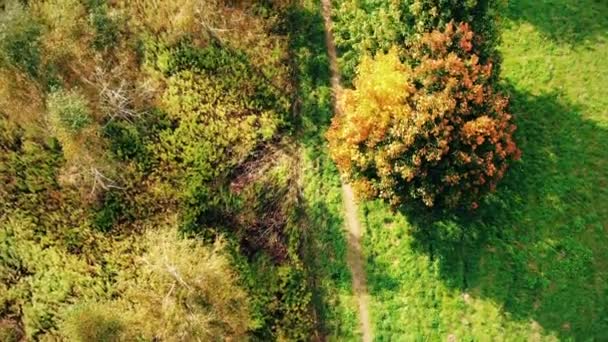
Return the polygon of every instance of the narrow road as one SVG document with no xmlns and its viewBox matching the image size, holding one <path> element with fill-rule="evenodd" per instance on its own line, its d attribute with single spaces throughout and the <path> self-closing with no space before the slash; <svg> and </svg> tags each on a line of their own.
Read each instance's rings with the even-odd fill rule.
<svg viewBox="0 0 608 342">
<path fill-rule="evenodd" d="M 360 325 L 364 342 L 371 342 L 373 337 L 369 312 L 369 295 L 367 291 L 367 286 L 366 277 L 364 269 L 364 259 L 362 254 L 361 243 L 362 227 L 358 218 L 358 209 L 352 189 L 349 184 L 342 182 L 342 187 L 345 215 L 348 234 L 347 245 L 347 261 L 352 273 L 353 292 L 357 299 L 359 311 Z M 332 31 L 331 8 L 331 0 L 322 0 L 323 14 L 325 26 L 325 38 L 330 61 L 331 77 L 331 84 L 333 96 L 333 109 L 335 114 L 339 113 L 339 108 L 336 103 L 341 92 L 340 74 L 337 59 L 337 54 Z"/>
</svg>

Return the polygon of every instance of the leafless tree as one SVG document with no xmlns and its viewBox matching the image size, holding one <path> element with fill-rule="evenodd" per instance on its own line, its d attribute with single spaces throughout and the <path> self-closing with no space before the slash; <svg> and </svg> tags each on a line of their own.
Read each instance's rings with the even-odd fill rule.
<svg viewBox="0 0 608 342">
<path fill-rule="evenodd" d="M 114 181 L 103 174 L 99 169 L 94 166 L 91 166 L 90 171 L 93 178 L 92 188 L 89 196 L 94 196 L 97 191 L 100 188 L 107 191 L 113 188 L 116 189 L 125 189 L 117 185 Z"/>
</svg>

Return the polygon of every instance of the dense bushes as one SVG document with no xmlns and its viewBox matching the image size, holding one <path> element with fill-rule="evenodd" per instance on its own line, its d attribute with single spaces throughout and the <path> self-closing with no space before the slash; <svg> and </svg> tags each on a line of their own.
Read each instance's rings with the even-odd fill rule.
<svg viewBox="0 0 608 342">
<path fill-rule="evenodd" d="M 63 243 L 57 244 L 53 238 L 46 238 L 43 245 L 37 241 L 35 219 L 18 212 L 7 216 L 0 217 L 0 224 L 3 228 L 0 232 L 0 292 L 0 314 L 9 318 L 13 315 L 20 314 L 20 324 L 30 340 L 50 332 L 55 327 L 62 312 L 68 305 L 70 299 L 77 297 L 101 297 L 104 291 L 101 278 L 96 278 L 91 276 L 96 270 L 88 266 L 86 260 L 68 252 Z"/>
<path fill-rule="evenodd" d="M 52 128 L 60 135 L 75 135 L 81 132 L 85 127 L 89 126 L 92 122 L 91 114 L 89 112 L 88 105 L 85 98 L 80 94 L 73 92 L 57 91 L 50 94 L 47 105 L 49 113 L 49 120 Z"/>
<path fill-rule="evenodd" d="M 152 69 L 161 74 L 166 83 L 166 88 L 160 100 L 160 105 L 171 125 L 159 133 L 158 143 L 151 146 L 155 158 L 159 160 L 158 176 L 181 191 L 175 196 L 181 200 L 183 210 L 182 217 L 183 227 L 188 230 L 199 230 L 198 224 L 213 225 L 217 220 L 225 222 L 225 215 L 231 215 L 234 200 L 226 189 L 231 171 L 246 160 L 256 148 L 275 137 L 288 109 L 288 101 L 285 96 L 269 85 L 248 62 L 247 56 L 224 46 L 213 45 L 203 48 L 196 48 L 183 41 L 172 49 L 155 44 L 148 47 L 148 59 Z"/>
<path fill-rule="evenodd" d="M 228 338 L 238 339 L 244 337 L 249 327 L 249 307 L 247 294 L 238 284 L 238 279 L 219 242 L 213 248 L 202 246 L 200 241 L 180 238 L 174 230 L 166 233 L 154 233 L 149 242 L 150 250 L 142 260 L 142 272 L 138 278 L 133 280 L 136 284 L 125 295 L 135 303 L 135 308 L 142 316 L 139 322 L 143 329 L 152 332 L 145 334 L 150 338 L 158 337 L 164 340 L 174 338 L 181 340 Z"/>
<path fill-rule="evenodd" d="M 515 128 L 507 111 L 508 100 L 494 89 L 492 80 L 495 70 L 491 62 L 482 63 L 475 51 L 476 37 L 467 24 L 454 25 L 450 22 L 442 32 L 437 31 L 424 35 L 421 40 L 409 48 L 410 55 L 418 62 L 412 67 L 400 62 L 397 49 L 393 49 L 387 54 L 379 53 L 375 59 L 365 58 L 359 67 L 354 90 L 345 91 L 341 104 L 341 113 L 336 116 L 328 135 L 332 156 L 343 173 L 352 180 L 359 194 L 384 198 L 396 206 L 412 199 L 421 201 L 427 206 L 477 206 L 476 200 L 488 190 L 493 190 L 503 176 L 509 161 L 518 158 L 519 152 L 511 136 Z"/>
<path fill-rule="evenodd" d="M 514 129 L 507 111 L 508 100 L 493 89 L 500 72 L 500 57 L 496 50 L 499 38 L 497 17 L 502 4 L 499 0 L 454 1 L 450 0 L 401 0 L 388 2 L 362 1 L 343 1 L 336 9 L 336 40 L 341 53 L 341 65 L 346 81 L 354 80 L 355 91 L 347 91 L 342 106 L 343 113 L 335 119 L 329 137 L 333 155 L 340 167 L 355 183 L 360 195 L 379 196 L 396 205 L 418 198 L 427 206 L 446 206 L 477 205 L 476 201 L 486 190 L 492 190 L 503 175 L 508 161 L 519 155 L 511 136 Z M 454 28 L 453 22 L 467 23 Z M 376 60 L 369 59 L 369 55 L 377 55 Z"/>
<path fill-rule="evenodd" d="M 45 200 L 38 195 L 42 192 L 55 189 L 57 185 L 56 178 L 57 169 L 61 163 L 61 153 L 56 143 L 52 139 L 46 143 L 37 141 L 26 136 L 26 132 L 20 127 L 9 121 L 6 116 L 0 115 L 0 185 L 0 206 L 4 209 L 15 208 L 43 210 L 41 206 Z"/>
<path fill-rule="evenodd" d="M 301 228 L 297 213 L 299 209 L 297 165 L 282 162 L 298 152 L 294 148 L 276 164 L 271 153 L 289 131 L 293 83 L 284 17 L 287 2 L 242 3 L 214 1 L 137 1 L 73 0 L 25 1 L 11 0 L 0 11 L 0 208 L 0 247 L 0 338 L 43 340 L 177 340 L 246 339 L 251 336 L 263 339 L 305 340 L 312 331 L 311 300 L 308 275 L 300 260 Z M 181 233 L 204 237 L 204 242 L 180 238 L 174 228 L 165 228 L 167 219 L 179 226 Z M 206 247 L 219 238 L 231 240 L 230 250 Z M 232 258 L 239 259 L 239 273 L 232 272 Z M 246 275 L 248 269 L 265 277 Z M 263 177 L 251 176 L 267 170 Z"/>
<path fill-rule="evenodd" d="M 0 64 L 15 66 L 32 77 L 37 77 L 41 60 L 39 44 L 41 33 L 41 27 L 19 4 L 10 2 L 7 11 L 0 19 Z"/>
<path fill-rule="evenodd" d="M 393 1 L 348 0 L 340 2 L 336 9 L 335 31 L 336 35 L 336 43 L 341 53 L 341 69 L 347 81 L 351 81 L 355 74 L 355 70 L 361 58 L 367 54 L 374 54 L 378 52 L 387 52 L 394 45 L 402 46 L 420 38 L 422 34 L 445 27 L 450 21 L 461 22 L 468 22 L 476 34 L 475 41 L 476 52 L 482 62 L 493 60 L 494 64 L 498 65 L 498 57 L 495 50 L 499 38 L 496 18 L 502 4 L 501 0 L 474 0 L 470 1 L 452 0 L 405 0 Z"/>
<path fill-rule="evenodd" d="M 265 255 L 259 255 L 251 262 L 244 262 L 239 265 L 239 271 L 248 289 L 252 295 L 251 300 L 253 324 L 252 335 L 258 340 L 300 341 L 308 339 L 313 332 L 312 301 L 312 293 L 307 281 L 309 275 L 301 263 L 277 265 Z"/>
<path fill-rule="evenodd" d="M 127 239 L 123 242 L 113 241 L 83 226 L 75 228 L 57 227 L 60 236 L 44 238 L 44 244 L 37 242 L 35 219 L 18 212 L 12 212 L 0 218 L 0 223 L 3 228 L 0 232 L 0 314 L 4 319 L 16 320 L 17 324 L 6 328 L 5 334 L 24 334 L 29 339 L 56 339 L 63 337 L 70 341 L 103 341 L 111 337 L 123 340 L 153 339 L 172 340 L 210 339 L 220 336 L 224 338 L 243 338 L 251 326 L 249 295 L 239 284 L 240 280 L 222 243 L 210 246 L 197 239 L 184 239 L 172 227 L 159 227 L 136 239 Z"/>
<path fill-rule="evenodd" d="M 116 18 L 111 17 L 110 13 L 109 13 L 107 4 L 103 1 L 95 0 L 90 1 L 90 15 L 89 17 L 90 23 L 95 32 L 92 44 L 95 49 L 100 50 L 111 48 L 115 46 L 119 39 L 120 29 Z"/>
<path fill-rule="evenodd" d="M 241 339 L 245 337 L 250 325 L 250 311 L 247 294 L 238 284 L 238 279 L 222 244 L 218 242 L 213 246 L 206 246 L 200 240 L 180 238 L 175 229 L 166 229 L 156 232 L 151 232 L 144 238 L 147 251 L 138 262 L 138 267 L 135 274 L 124 274 L 117 285 L 125 290 L 122 297 L 116 300 L 94 301 L 78 304 L 66 311 L 62 325 L 62 334 L 71 341 L 140 340 L 152 340 L 173 341 Z"/>
<path fill-rule="evenodd" d="M 163 145 L 167 147 L 169 155 L 178 157 L 183 165 L 191 167 L 209 179 L 224 175 L 227 169 L 243 161 L 257 144 L 273 137 L 279 123 L 278 114 L 255 104 L 255 99 L 249 99 L 254 94 L 247 94 L 246 84 L 237 88 L 227 89 L 220 78 L 207 74 L 199 74 L 184 70 L 169 79 L 167 90 L 163 99 L 164 107 L 170 119 L 175 122 L 176 128 L 168 135 L 163 135 Z"/>
</svg>

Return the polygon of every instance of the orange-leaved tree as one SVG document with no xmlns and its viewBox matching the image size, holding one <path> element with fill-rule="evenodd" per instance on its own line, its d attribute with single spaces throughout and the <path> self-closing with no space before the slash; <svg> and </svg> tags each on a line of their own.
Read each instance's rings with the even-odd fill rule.
<svg viewBox="0 0 608 342">
<path fill-rule="evenodd" d="M 516 128 L 508 111 L 508 99 L 494 89 L 492 61 L 482 64 L 475 52 L 474 34 L 466 23 L 458 25 L 451 23 L 442 31 L 435 31 L 426 35 L 404 51 L 411 63 L 403 63 L 400 59 L 403 53 L 394 48 L 388 53 L 364 58 L 359 66 L 353 90 L 344 90 L 339 103 L 340 112 L 335 117 L 327 134 L 331 155 L 343 175 L 350 181 L 360 197 L 381 197 L 395 206 L 414 201 L 420 201 L 429 207 L 477 207 L 477 200 L 488 191 L 493 191 L 507 169 L 509 161 L 519 158 L 520 153 L 512 137 Z"/>
</svg>

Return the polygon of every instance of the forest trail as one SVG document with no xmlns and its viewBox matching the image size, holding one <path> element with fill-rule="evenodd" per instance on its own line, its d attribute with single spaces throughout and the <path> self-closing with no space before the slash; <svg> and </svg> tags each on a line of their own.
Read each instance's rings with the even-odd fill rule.
<svg viewBox="0 0 608 342">
<path fill-rule="evenodd" d="M 364 260 L 362 252 L 361 243 L 362 227 L 359 221 L 357 205 L 355 199 L 351 186 L 342 181 L 342 189 L 345 214 L 348 236 L 347 243 L 347 261 L 352 274 L 353 292 L 356 297 L 359 311 L 360 325 L 364 342 L 372 342 L 372 331 L 369 310 L 369 295 L 367 291 L 367 283 L 364 268 Z M 339 69 L 337 59 L 337 54 L 332 31 L 331 4 L 331 0 L 322 0 L 323 14 L 325 26 L 325 38 L 330 62 L 331 76 L 331 83 L 333 98 L 333 109 L 335 114 L 340 110 L 336 103 L 341 92 L 341 85 Z"/>
</svg>

